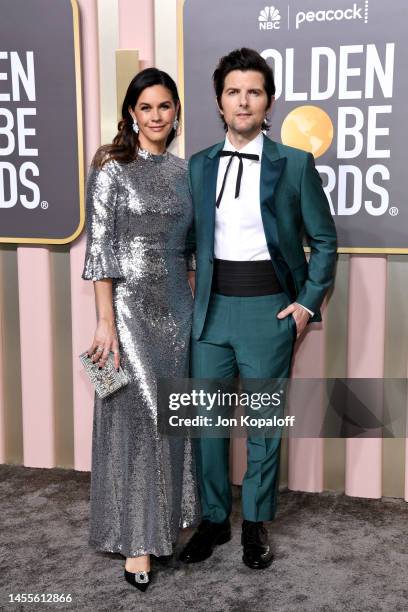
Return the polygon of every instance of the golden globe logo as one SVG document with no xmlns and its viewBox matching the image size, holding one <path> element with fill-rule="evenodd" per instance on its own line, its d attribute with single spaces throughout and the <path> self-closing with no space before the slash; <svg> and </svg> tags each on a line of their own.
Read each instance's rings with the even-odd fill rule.
<svg viewBox="0 0 408 612">
<path fill-rule="evenodd" d="M 334 132 L 333 124 L 328 114 L 318 106 L 309 105 L 295 108 L 286 116 L 282 124 L 281 131 L 282 143 L 311 152 L 316 159 L 321 156 L 328 150 L 332 143 Z"/>
<path fill-rule="evenodd" d="M 258 19 L 259 25 L 259 30 L 267 30 L 280 29 L 280 23 L 281 17 L 278 9 L 273 6 L 265 6 L 260 12 Z"/>
</svg>

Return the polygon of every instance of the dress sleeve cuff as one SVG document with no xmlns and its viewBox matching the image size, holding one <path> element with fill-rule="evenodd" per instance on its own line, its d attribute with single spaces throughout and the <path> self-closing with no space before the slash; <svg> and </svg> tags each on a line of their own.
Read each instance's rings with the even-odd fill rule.
<svg viewBox="0 0 408 612">
<path fill-rule="evenodd" d="M 121 271 L 116 257 L 112 249 L 111 252 L 102 254 L 94 255 L 90 254 L 86 256 L 82 275 L 82 279 L 87 280 L 94 280 L 92 281 L 101 280 L 107 278 L 120 278 L 124 276 Z"/>
</svg>

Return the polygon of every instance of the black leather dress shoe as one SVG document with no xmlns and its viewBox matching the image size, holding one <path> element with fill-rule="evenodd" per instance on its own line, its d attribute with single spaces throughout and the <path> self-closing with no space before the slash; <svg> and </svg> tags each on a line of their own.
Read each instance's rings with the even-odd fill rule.
<svg viewBox="0 0 408 612">
<path fill-rule="evenodd" d="M 243 546 L 243 555 L 242 559 L 245 565 L 253 569 L 263 569 L 269 567 L 273 560 L 273 555 L 269 541 L 267 531 L 261 522 L 254 522 L 244 520 L 242 526 L 242 535 L 241 542 Z"/>
<path fill-rule="evenodd" d="M 181 553 L 179 559 L 185 563 L 193 563 L 203 561 L 211 556 L 216 545 L 220 545 L 228 542 L 231 538 L 231 527 L 228 518 L 223 523 L 215 523 L 208 520 L 203 520 L 197 530 Z"/>
<path fill-rule="evenodd" d="M 128 572 L 125 568 L 124 573 L 125 580 L 130 584 L 138 589 L 143 592 L 145 592 L 149 586 L 152 578 L 152 571 L 141 571 L 133 573 L 134 572 Z"/>
</svg>

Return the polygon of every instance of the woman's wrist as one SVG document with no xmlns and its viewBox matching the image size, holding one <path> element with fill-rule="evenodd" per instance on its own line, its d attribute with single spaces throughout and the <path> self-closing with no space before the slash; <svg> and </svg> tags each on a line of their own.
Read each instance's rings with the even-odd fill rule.
<svg viewBox="0 0 408 612">
<path fill-rule="evenodd" d="M 108 324 L 109 326 L 114 327 L 115 325 L 115 323 L 113 313 L 103 313 L 105 314 L 100 314 L 98 317 L 98 322 L 103 322 Z"/>
</svg>

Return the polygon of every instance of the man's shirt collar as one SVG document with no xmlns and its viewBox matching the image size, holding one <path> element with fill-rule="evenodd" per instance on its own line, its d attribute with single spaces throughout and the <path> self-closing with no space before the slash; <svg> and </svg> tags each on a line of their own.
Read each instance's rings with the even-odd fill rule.
<svg viewBox="0 0 408 612">
<path fill-rule="evenodd" d="M 227 134 L 225 140 L 223 150 L 232 151 L 237 151 L 243 153 L 255 154 L 259 156 L 259 162 L 261 159 L 263 147 L 263 133 L 259 131 L 259 134 L 242 148 L 238 151 L 231 143 Z M 258 163 L 254 160 L 244 160 L 250 163 Z"/>
</svg>

